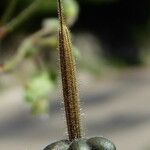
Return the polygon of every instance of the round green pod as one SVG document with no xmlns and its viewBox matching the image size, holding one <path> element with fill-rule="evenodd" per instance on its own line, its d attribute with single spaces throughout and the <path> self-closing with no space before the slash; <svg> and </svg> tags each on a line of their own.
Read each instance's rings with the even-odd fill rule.
<svg viewBox="0 0 150 150">
<path fill-rule="evenodd" d="M 76 139 L 70 144 L 70 148 L 69 146 L 68 150 L 90 150 L 90 148 L 86 142 L 86 140 L 84 139 Z"/>
<path fill-rule="evenodd" d="M 69 147 L 69 143 L 71 143 L 67 140 L 60 140 L 62 141 L 58 141 L 53 143 L 49 145 L 45 148 L 43 149 L 46 150 L 68 150 Z"/>
<path fill-rule="evenodd" d="M 87 144 L 91 147 L 91 150 L 116 150 L 116 148 L 114 144 L 112 142 L 105 138 L 101 137 L 95 137 L 91 138 L 87 140 Z"/>
</svg>

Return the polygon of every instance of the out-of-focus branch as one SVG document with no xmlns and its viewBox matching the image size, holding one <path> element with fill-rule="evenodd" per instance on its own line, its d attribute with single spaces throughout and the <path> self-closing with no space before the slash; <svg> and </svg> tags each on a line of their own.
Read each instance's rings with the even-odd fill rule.
<svg viewBox="0 0 150 150">
<path fill-rule="evenodd" d="M 13 19 L 7 24 L 2 27 L 0 27 L 0 39 L 1 39 L 9 33 L 13 31 L 20 25 L 30 17 L 39 9 L 40 5 L 43 0 L 35 0 L 32 4 L 21 12 L 18 16 Z"/>
<path fill-rule="evenodd" d="M 50 28 L 46 25 L 40 30 L 29 36 L 24 40 L 18 48 L 16 55 L 10 60 L 7 62 L 1 67 L 0 68 L 1 72 L 8 72 L 15 68 L 29 53 L 31 56 L 36 54 L 37 53 L 39 49 L 38 47 L 43 46 L 48 46 L 53 48 L 55 47 L 56 49 L 57 45 L 57 38 L 56 34 L 58 26 L 58 20 L 54 19 L 49 20 L 49 24 L 48 22 Z M 47 37 L 45 37 L 45 35 L 50 35 Z"/>
<path fill-rule="evenodd" d="M 10 3 L 9 3 L 7 8 L 6 8 L 1 20 L 1 21 L 3 24 L 8 22 L 12 16 L 13 13 L 15 9 L 16 5 L 18 1 L 19 0 L 11 0 Z"/>
</svg>

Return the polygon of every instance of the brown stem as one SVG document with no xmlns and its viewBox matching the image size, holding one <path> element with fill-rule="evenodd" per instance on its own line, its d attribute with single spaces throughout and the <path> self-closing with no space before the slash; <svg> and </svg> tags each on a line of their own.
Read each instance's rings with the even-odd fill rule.
<svg viewBox="0 0 150 150">
<path fill-rule="evenodd" d="M 80 114 L 78 92 L 76 85 L 75 66 L 75 65 L 72 53 L 72 49 L 71 45 L 69 32 L 65 24 L 64 17 L 63 17 L 61 0 L 58 0 L 58 11 L 60 24 L 59 37 L 59 46 L 60 60 L 61 74 L 62 78 L 63 94 L 64 98 L 64 102 L 66 117 L 68 132 L 70 141 L 73 141 L 74 139 L 81 138 L 80 116 Z"/>
</svg>

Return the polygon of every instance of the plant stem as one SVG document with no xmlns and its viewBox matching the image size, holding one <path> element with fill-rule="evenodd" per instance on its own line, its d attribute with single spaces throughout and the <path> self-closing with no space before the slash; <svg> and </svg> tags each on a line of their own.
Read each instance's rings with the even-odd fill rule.
<svg viewBox="0 0 150 150">
<path fill-rule="evenodd" d="M 60 63 L 61 70 L 62 82 L 63 90 L 64 102 L 66 117 L 67 126 L 68 130 L 69 140 L 72 141 L 75 139 L 80 138 L 81 138 L 81 134 L 80 117 L 79 100 L 78 96 L 78 92 L 76 84 L 75 68 L 75 64 L 72 53 L 72 47 L 71 45 L 69 32 L 67 28 L 64 20 L 62 4 L 61 0 L 58 0 L 58 11 L 60 24 L 59 35 L 59 45 Z"/>
<path fill-rule="evenodd" d="M 35 12 L 39 9 L 40 5 L 43 0 L 34 0 L 36 1 L 32 1 L 34 2 L 28 7 L 21 12 L 16 18 L 12 19 L 12 22 L 11 20 L 8 24 L 7 23 L 5 27 L 7 32 L 7 33 L 12 32 L 14 30 L 21 24 L 28 19 L 33 15 L 34 15 Z"/>
<path fill-rule="evenodd" d="M 2 19 L 1 19 L 3 24 L 7 22 L 8 22 L 12 15 L 15 9 L 16 5 L 18 1 L 19 0 L 11 0 L 9 4 L 8 5 L 8 6 L 5 11 L 2 17 Z"/>
</svg>

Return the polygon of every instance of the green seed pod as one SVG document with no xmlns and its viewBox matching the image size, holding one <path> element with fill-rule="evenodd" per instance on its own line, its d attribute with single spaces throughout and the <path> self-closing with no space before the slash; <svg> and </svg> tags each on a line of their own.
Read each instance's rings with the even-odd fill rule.
<svg viewBox="0 0 150 150">
<path fill-rule="evenodd" d="M 89 138 L 91 139 L 87 140 L 87 144 L 93 149 L 91 150 L 116 150 L 116 148 L 112 142 L 105 138 L 101 137 L 92 137 L 94 138 Z"/>
<path fill-rule="evenodd" d="M 43 149 L 46 150 L 68 150 L 69 147 L 69 143 L 71 143 L 67 140 L 60 140 L 62 141 L 58 141 L 53 143 L 49 145 L 45 148 Z"/>
<path fill-rule="evenodd" d="M 90 150 L 90 148 L 86 142 L 86 140 L 84 139 L 77 139 L 73 141 L 70 146 L 68 150 Z"/>
</svg>

